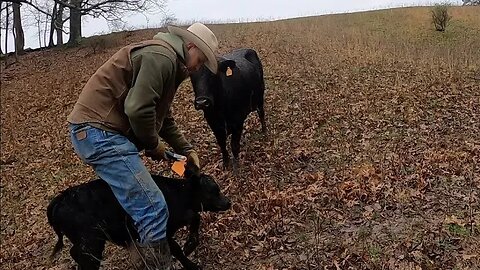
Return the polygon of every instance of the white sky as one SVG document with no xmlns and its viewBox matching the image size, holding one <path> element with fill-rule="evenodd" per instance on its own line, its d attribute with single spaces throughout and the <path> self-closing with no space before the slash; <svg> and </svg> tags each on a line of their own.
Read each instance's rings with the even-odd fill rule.
<svg viewBox="0 0 480 270">
<path fill-rule="evenodd" d="M 180 21 L 232 21 L 236 22 L 241 21 L 267 20 L 314 15 L 360 11 L 395 7 L 419 5 L 431 5 L 435 3 L 435 0 L 426 1 L 422 0 L 340 0 L 333 1 L 309 0 L 193 0 L 169 0 L 167 3 L 167 9 L 171 13 Z M 154 27 L 159 25 L 162 20 L 162 15 L 150 14 L 152 15 L 133 15 L 125 19 L 128 23 L 128 27 L 137 28 Z M 106 33 L 111 31 L 103 19 L 96 19 L 89 17 L 85 17 L 83 21 L 83 36 L 89 36 L 102 33 Z M 28 27 L 24 26 L 26 43 L 24 48 L 35 48 L 39 46 L 38 35 L 35 27 Z M 451 0 L 450 3 L 455 4 L 461 4 L 462 0 Z M 4 50 L 4 33 L 2 33 L 1 42 L 2 49 Z M 13 48 L 13 38 L 9 37 L 10 41 L 9 48 Z M 438 0 L 438 2 L 445 2 L 442 0 Z M 22 11 L 26 8 L 24 4 Z M 64 40 L 68 40 L 67 36 Z"/>
</svg>

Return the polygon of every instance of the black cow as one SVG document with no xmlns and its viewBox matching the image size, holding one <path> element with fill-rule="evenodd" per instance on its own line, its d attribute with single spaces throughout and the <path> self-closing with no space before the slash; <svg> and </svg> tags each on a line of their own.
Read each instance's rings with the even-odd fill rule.
<svg viewBox="0 0 480 270">
<path fill-rule="evenodd" d="M 228 167 L 230 164 L 229 154 L 226 147 L 226 143 L 227 135 L 232 135 L 231 140 L 231 147 L 234 159 L 233 164 L 235 170 L 238 164 L 238 157 L 240 149 L 240 141 L 243 129 L 244 121 L 251 112 L 257 110 L 262 126 L 262 132 L 266 133 L 266 128 L 264 106 L 264 97 L 265 87 L 263 75 L 263 68 L 260 60 L 256 52 L 251 49 L 239 49 L 223 56 L 218 59 L 218 74 L 211 73 L 207 68 L 203 67 L 191 76 L 191 80 L 195 94 L 195 98 L 194 105 L 197 110 L 203 110 L 206 120 L 213 132 L 221 149 L 224 167 Z"/>
<path fill-rule="evenodd" d="M 99 269 L 105 242 L 109 241 L 117 245 L 125 247 L 133 247 L 132 239 L 138 239 L 138 234 L 129 215 L 125 212 L 114 196 L 108 184 L 102 180 L 99 179 L 69 188 L 54 198 L 49 205 L 47 211 L 48 221 L 58 236 L 58 240 L 52 253 L 52 257 L 63 248 L 63 235 L 67 236 L 73 244 L 70 253 L 72 257 L 78 264 L 81 270 Z M 231 205 L 230 200 L 221 193 L 218 184 L 210 177 L 206 175 L 196 176 L 191 173 L 187 179 L 175 179 L 154 175 L 152 177 L 163 193 L 169 210 L 169 217 L 167 225 L 167 237 L 172 255 L 187 269 L 201 269 L 195 264 L 186 257 L 198 246 L 200 218 L 199 212 L 206 211 L 218 212 L 228 210 Z M 190 233 L 184 246 L 183 250 L 175 240 L 174 235 L 177 230 L 185 226 L 189 226 Z"/>
</svg>

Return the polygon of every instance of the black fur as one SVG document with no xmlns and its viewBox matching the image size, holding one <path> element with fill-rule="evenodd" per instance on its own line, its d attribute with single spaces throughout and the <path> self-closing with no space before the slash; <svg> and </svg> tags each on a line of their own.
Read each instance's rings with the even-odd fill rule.
<svg viewBox="0 0 480 270">
<path fill-rule="evenodd" d="M 223 163 L 226 168 L 230 163 L 230 158 L 226 146 L 227 135 L 232 134 L 231 145 L 234 160 L 234 170 L 237 166 L 237 163 L 240 150 L 240 141 L 243 129 L 244 121 L 250 113 L 256 110 L 259 116 L 262 126 L 262 132 L 265 133 L 267 129 L 266 127 L 264 107 L 264 97 L 265 87 L 263 69 L 261 62 L 256 52 L 251 49 L 239 49 L 225 55 L 218 59 L 218 73 L 214 74 L 204 67 L 197 72 L 191 75 L 191 79 L 195 94 L 195 108 L 204 111 L 204 115 L 217 140 L 222 152 Z M 232 75 L 227 74 L 228 67 L 232 70 Z"/>
<path fill-rule="evenodd" d="M 70 251 L 71 256 L 79 264 L 79 269 L 86 270 L 95 270 L 99 268 L 106 240 L 124 247 L 132 245 L 132 239 L 138 239 L 138 234 L 133 225 L 133 221 L 117 201 L 108 184 L 101 179 L 97 179 L 80 185 L 69 188 L 53 198 L 47 209 L 48 222 L 53 228 L 58 237 L 52 256 L 59 252 L 63 246 L 63 236 L 68 237 L 73 245 Z M 164 195 L 169 211 L 169 217 L 167 225 L 167 237 L 172 255 L 179 260 L 186 269 L 201 269 L 186 257 L 198 246 L 200 218 L 199 211 L 210 211 L 214 212 L 225 211 L 230 208 L 230 200 L 221 193 L 218 184 L 210 177 L 206 175 L 195 176 L 191 175 L 186 179 L 175 179 L 152 175 L 155 182 L 159 187 Z M 190 232 L 183 250 L 174 239 L 174 233 L 183 226 L 189 226 Z"/>
</svg>

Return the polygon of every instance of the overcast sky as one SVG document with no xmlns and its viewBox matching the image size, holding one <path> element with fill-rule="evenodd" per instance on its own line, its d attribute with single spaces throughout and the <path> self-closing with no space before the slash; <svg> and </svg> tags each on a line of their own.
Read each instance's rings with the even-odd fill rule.
<svg viewBox="0 0 480 270">
<path fill-rule="evenodd" d="M 404 6 L 421 5 L 432 5 L 436 1 L 414 0 L 338 0 L 334 1 L 320 0 L 211 0 L 168 0 L 166 9 L 180 21 L 192 21 L 196 20 L 205 21 L 250 21 L 264 19 L 268 20 L 286 18 L 314 15 L 360 11 Z M 146 16 L 142 15 L 136 15 L 126 18 L 129 27 L 136 28 L 154 27 L 159 25 L 162 19 L 162 15 L 151 14 Z M 106 33 L 111 31 L 102 19 L 85 18 L 83 22 L 83 36 L 89 36 L 101 33 Z M 38 35 L 34 28 L 27 28 L 25 33 L 26 43 L 25 47 L 38 47 Z M 456 4 L 461 4 L 462 0 L 452 0 L 451 3 Z M 4 36 L 2 32 L 2 49 L 4 44 Z M 442 0 L 438 0 L 438 2 L 445 2 Z M 13 44 L 8 46 L 12 48 Z"/>
</svg>

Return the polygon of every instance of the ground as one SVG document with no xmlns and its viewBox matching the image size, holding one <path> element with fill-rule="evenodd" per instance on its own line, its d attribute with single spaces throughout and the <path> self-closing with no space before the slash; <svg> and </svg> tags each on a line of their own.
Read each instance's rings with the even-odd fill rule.
<svg viewBox="0 0 480 270">
<path fill-rule="evenodd" d="M 220 40 L 222 53 L 241 47 L 251 47 L 258 51 L 265 69 L 268 135 L 261 135 L 258 117 L 253 114 L 248 118 L 242 142 L 241 173 L 237 178 L 229 171 L 222 171 L 220 152 L 202 114 L 192 108 L 193 92 L 188 81 L 180 87 L 174 106 L 177 122 L 198 151 L 206 173 L 213 175 L 233 202 L 233 208 L 224 214 L 203 214 L 200 246 L 192 258 L 207 269 L 480 269 L 480 15 L 480 7 L 457 7 L 451 9 L 453 20 L 445 33 L 436 32 L 430 23 L 430 8 L 409 8 L 258 23 L 211 26 Z M 79 48 L 62 48 L 29 53 L 20 57 L 20 62 L 1 71 L 1 238 L 0 263 L 3 269 L 73 269 L 74 265 L 68 254 L 69 242 L 60 257 L 51 264 L 46 260 L 56 240 L 44 214 L 49 200 L 62 190 L 93 178 L 93 171 L 75 156 L 68 138 L 66 119 L 83 85 L 99 66 L 122 45 L 152 37 L 159 29 L 151 29 L 86 39 Z M 104 269 L 126 269 L 129 264 L 124 250 L 109 245 L 105 254 Z M 154 163 L 145 159 L 152 172 L 170 174 L 169 164 Z"/>
</svg>

